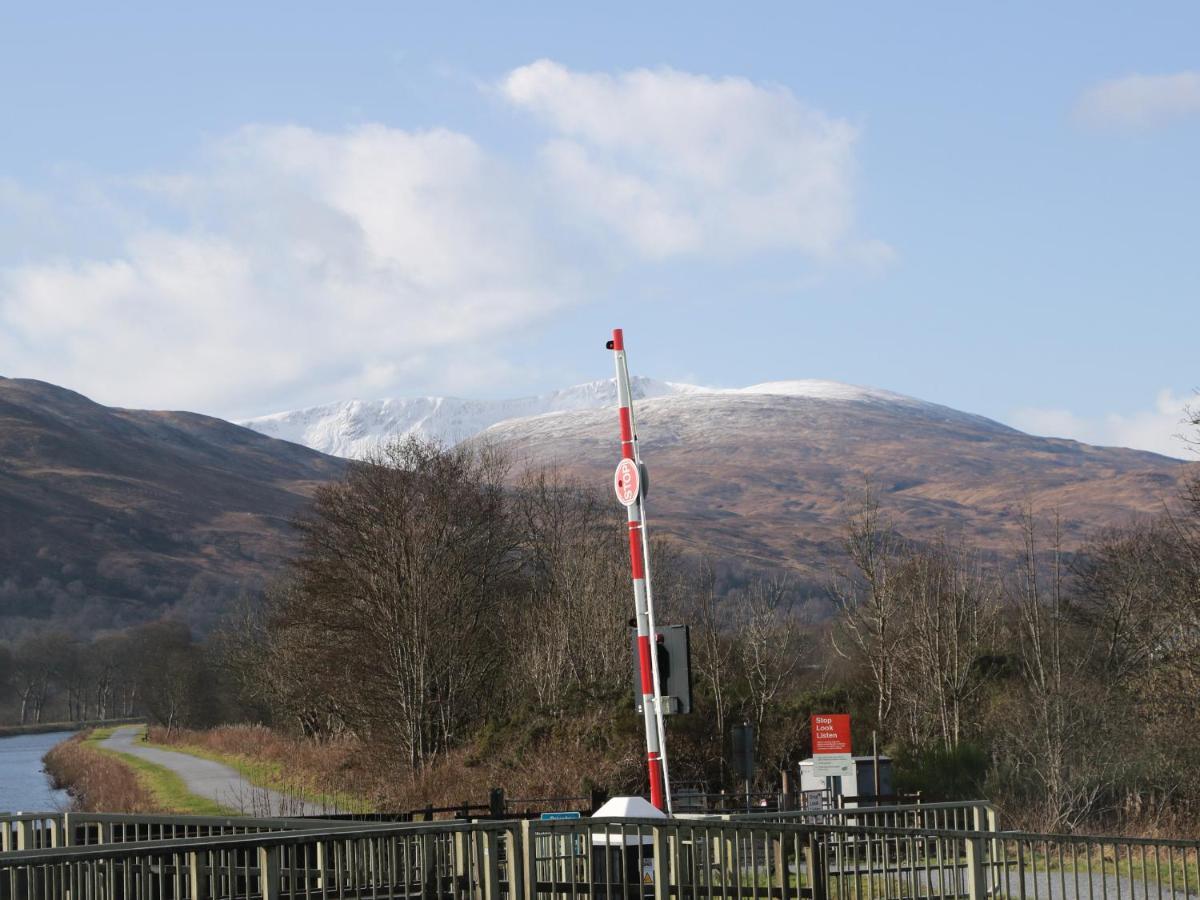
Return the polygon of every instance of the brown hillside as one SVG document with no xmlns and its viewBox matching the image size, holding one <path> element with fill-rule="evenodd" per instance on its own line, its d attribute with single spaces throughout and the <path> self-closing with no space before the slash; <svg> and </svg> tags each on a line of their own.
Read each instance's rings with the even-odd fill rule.
<svg viewBox="0 0 1200 900">
<path fill-rule="evenodd" d="M 640 445 L 652 479 L 648 505 L 652 527 L 720 558 L 734 554 L 822 578 L 821 565 L 837 552 L 843 527 L 869 480 L 905 535 L 920 540 L 962 535 L 984 550 L 1007 553 L 1017 545 L 1017 510 L 1029 501 L 1039 510 L 1062 512 L 1067 547 L 1077 547 L 1099 528 L 1161 511 L 1176 494 L 1190 464 L 1150 453 L 1031 436 L 986 419 L 907 398 L 865 395 L 856 399 L 731 392 L 660 397 L 637 406 Z M 553 462 L 607 488 L 618 455 L 616 410 L 591 410 L 553 414 L 501 424 L 484 433 L 530 463 Z"/>
<path fill-rule="evenodd" d="M 338 476 L 345 462 L 214 418 L 183 412 L 136 411 L 103 407 L 76 393 L 38 381 L 0 378 L 0 634 L 9 637 L 51 620 L 74 631 L 124 625 L 175 612 L 202 626 L 210 622 L 221 606 L 242 591 L 259 587 L 280 565 L 292 539 L 289 523 L 318 483 Z"/>
</svg>

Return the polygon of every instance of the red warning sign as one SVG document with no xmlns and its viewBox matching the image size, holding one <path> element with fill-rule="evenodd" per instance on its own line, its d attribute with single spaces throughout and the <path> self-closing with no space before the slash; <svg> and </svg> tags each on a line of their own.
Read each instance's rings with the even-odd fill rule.
<svg viewBox="0 0 1200 900">
<path fill-rule="evenodd" d="M 640 474 L 634 460 L 624 457 L 617 466 L 614 476 L 614 488 L 618 501 L 626 507 L 632 506 L 637 501 L 640 488 Z"/>
<path fill-rule="evenodd" d="M 822 714 L 811 716 L 811 727 L 813 755 L 828 754 L 851 754 L 850 718 L 848 714 Z"/>
</svg>

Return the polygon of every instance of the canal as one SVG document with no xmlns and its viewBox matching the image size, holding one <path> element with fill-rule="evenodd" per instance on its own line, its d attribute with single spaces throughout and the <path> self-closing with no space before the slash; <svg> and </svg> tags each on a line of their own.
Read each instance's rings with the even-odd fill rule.
<svg viewBox="0 0 1200 900">
<path fill-rule="evenodd" d="M 66 792 L 52 789 L 42 766 L 42 758 L 49 749 L 74 733 L 69 730 L 45 733 L 0 737 L 0 812 L 33 811 L 52 811 L 68 808 L 69 802 Z"/>
</svg>

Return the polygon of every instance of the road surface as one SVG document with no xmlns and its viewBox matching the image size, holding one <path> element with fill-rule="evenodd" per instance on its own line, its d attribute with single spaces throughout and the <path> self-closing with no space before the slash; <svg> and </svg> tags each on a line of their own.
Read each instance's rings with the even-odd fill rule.
<svg viewBox="0 0 1200 900">
<path fill-rule="evenodd" d="M 131 755 L 171 770 L 181 777 L 190 793 L 211 800 L 236 813 L 261 817 L 270 816 L 321 815 L 332 811 L 325 807 L 290 795 L 253 785 L 234 769 L 226 765 L 185 753 L 166 750 L 147 745 L 142 740 L 142 725 L 129 725 L 117 728 L 111 736 L 100 743 L 103 748 Z"/>
</svg>

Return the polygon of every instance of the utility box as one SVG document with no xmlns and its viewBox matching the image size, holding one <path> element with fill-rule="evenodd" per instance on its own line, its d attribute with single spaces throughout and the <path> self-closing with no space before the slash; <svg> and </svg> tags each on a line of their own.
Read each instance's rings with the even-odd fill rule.
<svg viewBox="0 0 1200 900">
<path fill-rule="evenodd" d="M 850 799 L 861 797 L 875 797 L 874 756 L 853 756 L 854 777 L 837 776 L 825 777 L 815 773 L 816 761 L 812 758 L 800 761 L 800 790 L 804 792 L 828 790 L 832 796 Z M 882 754 L 879 758 L 879 796 L 894 796 L 892 759 Z"/>
<path fill-rule="evenodd" d="M 655 864 L 652 834 L 643 827 L 632 829 L 619 823 L 614 823 L 613 831 L 606 833 L 593 828 L 591 839 L 591 894 L 593 898 L 640 897 L 651 898 L 655 896 Z M 615 797 L 605 804 L 592 816 L 592 821 L 602 825 L 604 819 L 666 819 L 665 814 L 640 797 Z"/>
</svg>

